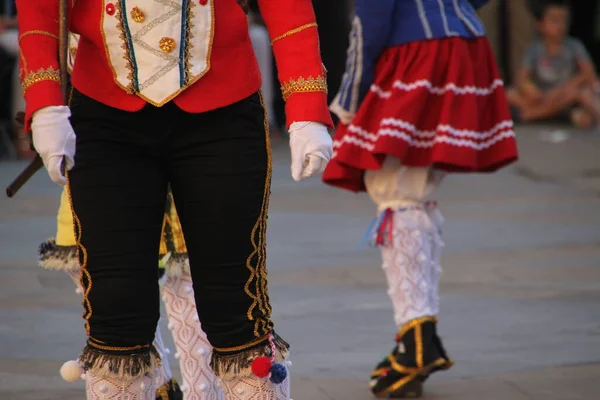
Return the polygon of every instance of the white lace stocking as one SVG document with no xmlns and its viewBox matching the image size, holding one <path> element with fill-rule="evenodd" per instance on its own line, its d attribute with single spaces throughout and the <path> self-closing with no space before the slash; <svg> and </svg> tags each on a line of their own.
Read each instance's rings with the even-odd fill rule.
<svg viewBox="0 0 600 400">
<path fill-rule="evenodd" d="M 168 362 L 168 358 L 166 353 L 164 344 L 162 338 L 162 336 L 159 325 L 157 328 L 153 344 L 161 358 L 162 364 L 155 372 L 155 384 L 157 388 L 160 388 L 172 379 L 172 373 Z M 77 287 L 76 292 L 83 295 L 83 289 L 80 282 L 80 272 L 75 270 L 68 270 L 67 273 L 71 278 Z"/>
<path fill-rule="evenodd" d="M 72 280 L 76 286 L 76 291 L 77 293 L 82 295 L 83 293 L 83 289 L 80 282 L 80 270 L 67 270 L 66 272 Z"/>
<path fill-rule="evenodd" d="M 188 271 L 184 271 L 181 277 L 167 277 L 162 289 L 162 296 L 166 307 L 168 319 L 168 326 L 172 333 L 177 351 L 175 355 L 179 362 L 183 379 L 182 388 L 186 400 L 223 400 L 222 390 L 217 385 L 217 380 L 210 366 L 210 362 L 212 349 L 202 329 L 197 314 L 191 278 Z"/>
<path fill-rule="evenodd" d="M 393 212 L 393 236 L 392 243 L 381 246 L 383 265 L 388 284 L 388 292 L 393 304 L 395 321 L 399 329 L 408 321 L 425 316 L 436 316 L 438 311 L 438 299 L 439 263 L 435 262 L 436 255 L 434 243 L 434 238 L 437 231 L 428 213 L 418 206 Z"/>
<path fill-rule="evenodd" d="M 163 342 L 162 335 L 160 329 L 160 323 L 157 327 L 153 344 L 161 358 L 161 364 L 155 371 L 154 375 L 156 388 L 160 388 L 169 382 L 172 378 L 172 374 L 168 360 L 168 355 L 166 351 L 166 348 Z"/>
<path fill-rule="evenodd" d="M 155 400 L 155 387 L 153 377 L 148 375 L 139 377 L 132 380 L 123 380 L 112 378 L 102 378 L 95 376 L 90 370 L 85 375 L 87 400 Z"/>
<path fill-rule="evenodd" d="M 442 272 L 441 261 L 441 254 L 445 244 L 443 240 L 441 231 L 444 219 L 437 206 L 432 204 L 432 205 L 427 206 L 427 212 L 433 225 L 434 229 L 432 233 L 432 256 L 431 260 L 433 264 L 430 270 L 432 286 L 436 289 L 429 292 L 430 297 L 429 301 L 436 316 L 439 312 L 439 303 L 440 305 L 439 290 L 440 276 Z"/>
<path fill-rule="evenodd" d="M 274 384 L 267 378 L 261 379 L 253 375 L 247 376 L 235 376 L 222 379 L 222 384 L 226 400 L 290 400 L 290 380 L 288 371 L 288 376 L 281 384 Z"/>
</svg>

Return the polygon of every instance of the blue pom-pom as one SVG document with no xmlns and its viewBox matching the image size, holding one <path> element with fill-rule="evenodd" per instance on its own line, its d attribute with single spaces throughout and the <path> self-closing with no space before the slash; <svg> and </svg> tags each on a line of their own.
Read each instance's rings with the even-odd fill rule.
<svg viewBox="0 0 600 400">
<path fill-rule="evenodd" d="M 287 370 L 285 366 L 279 363 L 273 363 L 270 372 L 271 373 L 270 380 L 275 384 L 279 384 L 283 382 L 286 378 L 287 376 Z"/>
</svg>

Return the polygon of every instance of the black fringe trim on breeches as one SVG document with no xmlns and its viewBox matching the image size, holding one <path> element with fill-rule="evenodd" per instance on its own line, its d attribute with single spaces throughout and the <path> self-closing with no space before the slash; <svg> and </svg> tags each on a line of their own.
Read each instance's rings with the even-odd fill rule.
<svg viewBox="0 0 600 400">
<path fill-rule="evenodd" d="M 224 378 L 228 376 L 251 375 L 251 365 L 254 359 L 260 356 L 272 357 L 272 352 L 269 340 L 268 339 L 254 346 L 243 350 L 228 352 L 221 352 L 213 350 L 211 362 L 211 366 L 217 377 Z M 274 333 L 274 342 L 276 350 L 275 359 L 276 362 L 282 362 L 287 358 L 290 345 Z"/>
<path fill-rule="evenodd" d="M 103 350 L 96 348 L 92 345 L 88 344 L 83 350 L 79 358 L 81 367 L 97 376 L 125 380 L 134 379 L 152 372 L 161 365 L 160 357 L 154 346 L 145 347 L 131 351 Z"/>
</svg>

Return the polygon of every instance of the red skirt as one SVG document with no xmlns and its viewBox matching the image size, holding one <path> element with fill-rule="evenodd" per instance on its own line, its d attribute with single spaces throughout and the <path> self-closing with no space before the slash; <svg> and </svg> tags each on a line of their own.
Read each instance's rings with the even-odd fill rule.
<svg viewBox="0 0 600 400">
<path fill-rule="evenodd" d="M 451 38 L 410 43 L 385 50 L 377 65 L 374 82 L 350 124 L 338 126 L 334 139 L 334 154 L 323 176 L 325 183 L 354 191 L 364 191 L 363 171 L 380 169 L 386 156 L 398 157 L 405 166 L 424 167 L 430 166 L 450 172 L 492 172 L 516 160 L 518 155 L 513 125 L 503 86 L 489 42 L 484 38 L 474 39 Z"/>
</svg>

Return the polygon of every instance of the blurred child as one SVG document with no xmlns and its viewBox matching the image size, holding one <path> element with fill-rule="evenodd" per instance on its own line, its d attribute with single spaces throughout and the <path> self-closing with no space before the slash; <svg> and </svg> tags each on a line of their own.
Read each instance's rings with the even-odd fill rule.
<svg viewBox="0 0 600 400">
<path fill-rule="evenodd" d="M 593 91 L 593 85 L 596 78 L 593 64 L 587 51 L 580 41 L 567 35 L 570 15 L 568 2 L 564 0 L 550 0 L 544 2 L 534 14 L 537 20 L 537 28 L 540 38 L 530 45 L 526 52 L 516 80 L 516 87 L 508 91 L 508 101 L 517 111 L 522 121 L 530 121 L 567 116 L 575 126 L 581 128 L 588 128 L 600 122 L 600 105 Z"/>
</svg>

